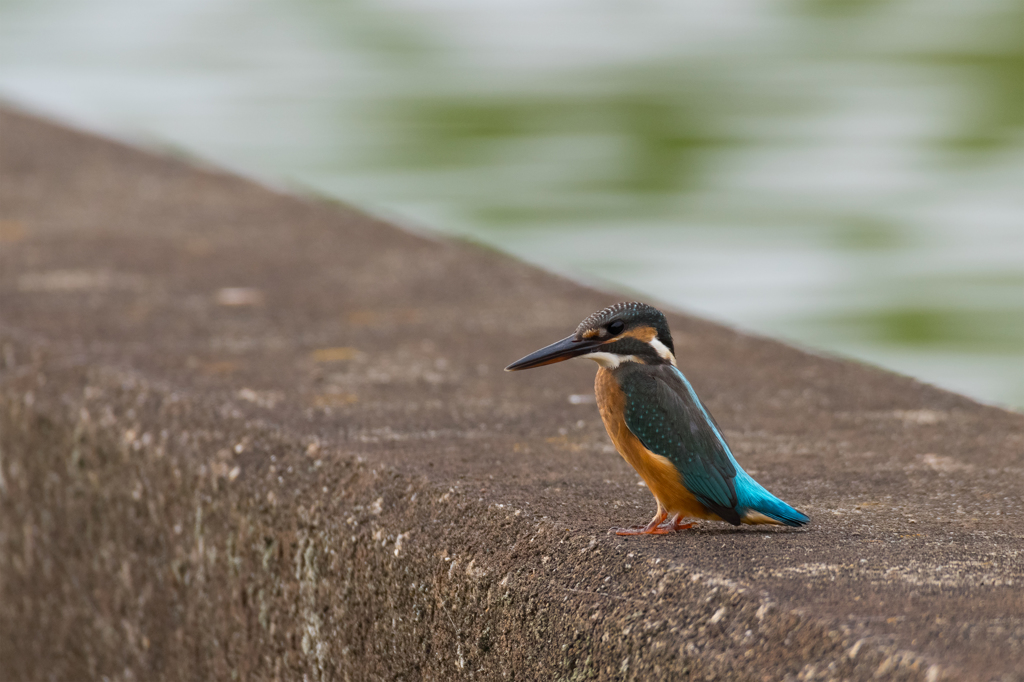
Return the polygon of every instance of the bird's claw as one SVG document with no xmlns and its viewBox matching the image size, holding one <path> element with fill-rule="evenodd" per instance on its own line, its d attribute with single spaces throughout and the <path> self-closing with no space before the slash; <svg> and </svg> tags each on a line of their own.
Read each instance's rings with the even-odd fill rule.
<svg viewBox="0 0 1024 682">
<path fill-rule="evenodd" d="M 684 519 L 683 515 L 676 515 L 660 526 L 671 531 L 679 531 L 691 528 L 696 524 L 692 522 L 688 523 L 683 523 Z"/>
<path fill-rule="evenodd" d="M 624 528 L 616 528 L 610 529 L 613 533 L 620 536 L 643 535 L 664 535 L 669 534 L 670 530 L 664 526 L 656 526 L 652 528 L 649 526 L 639 526 Z"/>
<path fill-rule="evenodd" d="M 624 528 L 614 528 L 609 531 L 620 536 L 643 535 L 666 535 L 675 532 L 691 528 L 696 524 L 692 523 L 683 523 L 683 516 L 677 515 L 666 521 L 665 519 L 667 515 L 662 513 L 655 516 L 650 523 L 645 526 L 640 526 Z"/>
</svg>

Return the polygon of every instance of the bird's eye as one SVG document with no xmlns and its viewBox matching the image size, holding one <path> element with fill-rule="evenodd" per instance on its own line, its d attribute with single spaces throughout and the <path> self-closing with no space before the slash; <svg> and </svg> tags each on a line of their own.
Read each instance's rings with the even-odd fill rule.
<svg viewBox="0 0 1024 682">
<path fill-rule="evenodd" d="M 625 324 L 621 320 L 617 320 L 610 323 L 607 327 L 609 333 L 614 336 L 620 334 L 625 329 Z"/>
</svg>

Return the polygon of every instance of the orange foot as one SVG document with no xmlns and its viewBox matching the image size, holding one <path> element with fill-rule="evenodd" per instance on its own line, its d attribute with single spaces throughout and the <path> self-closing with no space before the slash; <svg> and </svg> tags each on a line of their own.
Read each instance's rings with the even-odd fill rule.
<svg viewBox="0 0 1024 682">
<path fill-rule="evenodd" d="M 667 513 L 660 510 L 647 526 L 641 526 L 626 528 L 617 528 L 611 530 L 617 535 L 623 536 L 653 534 L 663 535 L 691 528 L 696 524 L 692 523 L 683 523 L 684 517 L 679 514 L 675 515 L 670 519 L 666 521 Z"/>
<path fill-rule="evenodd" d="M 671 531 L 679 531 L 691 528 L 696 524 L 693 523 L 683 523 L 684 518 L 681 514 L 677 514 L 661 527 Z"/>
<path fill-rule="evenodd" d="M 667 516 L 666 512 L 659 508 L 659 510 L 649 524 L 645 526 L 641 526 L 625 528 L 613 528 L 612 530 L 616 535 L 623 536 L 654 534 L 662 535 L 670 533 L 671 529 L 661 525 Z"/>
</svg>

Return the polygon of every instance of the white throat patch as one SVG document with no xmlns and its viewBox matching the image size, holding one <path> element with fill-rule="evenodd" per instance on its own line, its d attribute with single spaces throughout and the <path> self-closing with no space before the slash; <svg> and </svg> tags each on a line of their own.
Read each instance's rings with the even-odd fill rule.
<svg viewBox="0 0 1024 682">
<path fill-rule="evenodd" d="M 609 370 L 614 369 L 624 362 L 641 362 L 640 359 L 633 355 L 624 356 L 613 353 L 605 352 L 593 352 L 582 355 L 581 357 L 594 360 L 602 367 Z"/>
</svg>

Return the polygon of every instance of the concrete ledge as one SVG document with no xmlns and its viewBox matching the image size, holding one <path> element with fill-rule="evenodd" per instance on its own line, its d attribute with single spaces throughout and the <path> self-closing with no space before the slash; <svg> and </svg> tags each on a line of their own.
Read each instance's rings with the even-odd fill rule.
<svg viewBox="0 0 1024 682">
<path fill-rule="evenodd" d="M 615 299 L 470 245 L 416 237 L 338 205 L 285 196 L 233 177 L 161 158 L 5 111 L 0 122 L 0 654 L 7 679 L 479 679 L 1024 680 L 1024 417 L 867 367 L 817 356 L 681 315 L 670 316 L 683 368 L 706 399 L 742 462 L 766 485 L 813 517 L 807 530 L 736 528 L 711 524 L 668 538 L 608 537 L 607 528 L 647 519 L 650 496 L 608 444 L 594 405 L 568 399 L 592 392 L 593 368 L 579 363 L 511 376 L 499 372 L 507 362 L 565 334 L 585 315 Z"/>
</svg>

